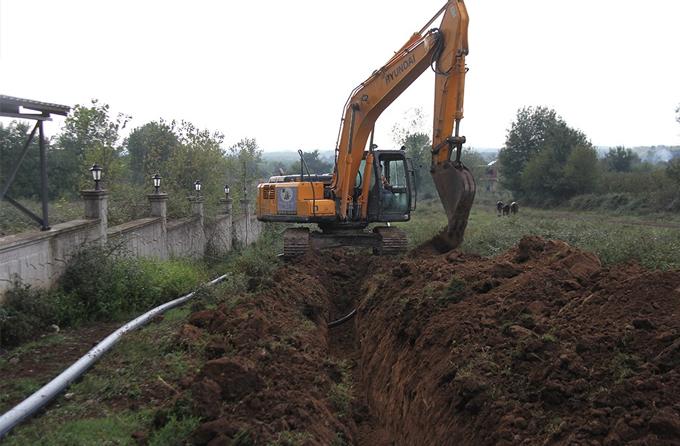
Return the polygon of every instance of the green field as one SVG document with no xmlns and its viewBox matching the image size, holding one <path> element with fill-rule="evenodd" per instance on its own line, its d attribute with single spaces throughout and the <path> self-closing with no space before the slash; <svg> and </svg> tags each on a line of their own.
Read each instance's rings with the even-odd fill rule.
<svg viewBox="0 0 680 446">
<path fill-rule="evenodd" d="M 493 256 L 501 253 L 517 243 L 525 235 L 534 235 L 561 240 L 598 255 L 605 264 L 615 264 L 634 261 L 653 269 L 669 269 L 680 268 L 680 225 L 677 221 L 658 216 L 652 217 L 628 216 L 612 213 L 555 211 L 523 208 L 518 215 L 498 218 L 492 206 L 475 206 L 471 213 L 462 250 L 486 256 Z M 398 225 L 408 232 L 412 248 L 428 240 L 447 224 L 440 202 L 430 201 L 419 204 L 410 222 Z"/>
</svg>

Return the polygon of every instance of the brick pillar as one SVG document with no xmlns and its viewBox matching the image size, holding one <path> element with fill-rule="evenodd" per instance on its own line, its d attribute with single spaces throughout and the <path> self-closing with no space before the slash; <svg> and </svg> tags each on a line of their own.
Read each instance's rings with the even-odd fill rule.
<svg viewBox="0 0 680 446">
<path fill-rule="evenodd" d="M 104 190 L 82 190 L 81 195 L 84 201 L 84 215 L 86 219 L 98 219 L 99 221 L 97 236 L 97 241 L 102 244 L 106 243 L 107 239 L 108 219 L 108 192 Z"/>
<path fill-rule="evenodd" d="M 203 197 L 190 197 L 192 215 L 198 216 L 202 226 L 204 219 L 204 202 Z"/>
<path fill-rule="evenodd" d="M 233 200 L 230 198 L 222 198 L 221 197 L 220 202 L 224 207 L 225 213 L 225 215 L 232 215 L 233 205 Z"/>
<path fill-rule="evenodd" d="M 151 217 L 160 217 L 161 229 L 160 239 L 158 242 L 159 245 L 156 251 L 160 259 L 164 259 L 168 258 L 167 233 L 167 205 L 168 195 L 164 193 L 153 193 L 147 195 L 149 201 L 151 206 Z"/>
</svg>

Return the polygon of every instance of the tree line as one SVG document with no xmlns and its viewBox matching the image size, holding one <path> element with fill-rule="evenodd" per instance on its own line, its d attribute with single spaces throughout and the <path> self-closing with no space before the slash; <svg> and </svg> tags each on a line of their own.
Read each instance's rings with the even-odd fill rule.
<svg viewBox="0 0 680 446">
<path fill-rule="evenodd" d="M 169 211 L 177 216 L 188 212 L 186 198 L 193 190 L 195 180 L 202 181 L 202 193 L 211 199 L 222 195 L 225 184 L 230 184 L 234 198 L 240 198 L 244 184 L 249 184 L 262 176 L 261 159 L 262 152 L 255 139 L 246 138 L 227 148 L 223 148 L 224 134 L 199 128 L 189 122 L 159 120 L 146 123 L 131 130 L 127 138 L 121 135 L 132 117 L 122 113 L 113 114 L 108 105 L 93 99 L 89 105 L 76 105 L 65 121 L 59 133 L 45 142 L 48 148 L 49 199 L 72 199 L 77 197 L 80 189 L 93 187 L 88 169 L 95 163 L 102 167 L 105 187 L 110 190 L 115 220 L 119 211 L 121 219 L 135 217 L 131 203 L 144 203 L 144 194 L 151 191 L 151 176 L 158 173 L 162 176 L 162 190 L 170 194 Z M 23 121 L 13 121 L 6 125 L 0 124 L 0 173 L 5 179 L 18 159 L 31 127 Z M 39 164 L 38 142 L 35 138 L 9 192 L 13 198 L 37 198 L 39 194 L 39 181 L 36 175 Z"/>
<path fill-rule="evenodd" d="M 596 150 L 588 138 L 582 131 L 572 128 L 553 109 L 538 106 L 521 108 L 507 133 L 505 144 L 499 153 L 501 185 L 519 198 L 531 203 L 552 205 L 563 203 L 576 196 L 589 194 L 644 193 L 651 194 L 666 193 L 666 200 L 676 201 L 677 189 L 680 184 L 680 158 L 675 158 L 665 164 L 657 165 L 642 161 L 633 150 L 621 146 L 609 149 L 603 158 L 599 158 Z M 680 108 L 677 119 L 680 123 Z"/>
</svg>

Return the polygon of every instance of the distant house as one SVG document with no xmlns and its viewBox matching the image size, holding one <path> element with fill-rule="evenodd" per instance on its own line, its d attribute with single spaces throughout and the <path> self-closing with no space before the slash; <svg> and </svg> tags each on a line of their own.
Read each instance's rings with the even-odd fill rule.
<svg viewBox="0 0 680 446">
<path fill-rule="evenodd" d="M 487 192 L 496 192 L 497 185 L 498 181 L 498 160 L 496 159 L 483 166 L 480 166 L 484 169 L 483 174 L 478 180 L 482 188 Z"/>
</svg>

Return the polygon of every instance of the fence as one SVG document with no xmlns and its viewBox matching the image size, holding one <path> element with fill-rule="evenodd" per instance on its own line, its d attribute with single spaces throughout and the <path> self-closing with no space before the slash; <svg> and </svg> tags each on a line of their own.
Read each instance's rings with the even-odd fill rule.
<svg viewBox="0 0 680 446">
<path fill-rule="evenodd" d="M 84 219 L 67 222 L 55 225 L 49 230 L 41 232 L 30 232 L 0 237 L 0 302 L 4 293 L 11 285 L 15 274 L 23 283 L 38 287 L 48 287 L 55 283 L 63 271 L 70 256 L 85 244 L 114 242 L 135 256 L 163 259 L 175 257 L 201 258 L 207 253 L 214 255 L 224 254 L 236 246 L 244 246 L 258 239 L 262 226 L 251 213 L 247 199 L 239 201 L 244 213 L 237 217 L 233 216 L 231 200 L 222 199 L 223 213 L 213 218 L 205 218 L 202 198 L 192 198 L 192 217 L 174 220 L 167 220 L 167 194 L 157 193 L 148 195 L 151 208 L 150 216 L 112 227 L 108 227 L 108 193 L 104 190 L 88 190 L 81 192 L 84 202 Z"/>
</svg>

